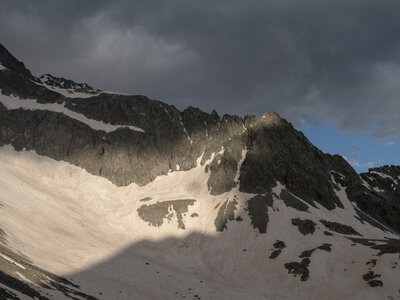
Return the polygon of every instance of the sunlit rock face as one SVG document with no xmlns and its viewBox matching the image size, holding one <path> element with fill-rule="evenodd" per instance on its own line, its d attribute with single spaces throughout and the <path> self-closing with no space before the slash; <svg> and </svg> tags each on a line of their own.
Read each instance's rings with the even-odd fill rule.
<svg viewBox="0 0 400 300">
<path fill-rule="evenodd" d="M 73 81 L 48 75 L 36 78 L 4 48 L 0 46 L 0 241 L 0 297 L 14 299 L 176 299 L 180 298 L 213 299 L 381 299 L 398 297 L 400 246 L 399 239 L 400 223 L 399 167 L 387 166 L 358 175 L 342 157 L 325 154 L 309 142 L 305 136 L 275 112 L 266 112 L 260 116 L 219 116 L 215 111 L 207 113 L 193 107 L 181 111 L 173 106 L 143 96 L 106 93 Z"/>
</svg>

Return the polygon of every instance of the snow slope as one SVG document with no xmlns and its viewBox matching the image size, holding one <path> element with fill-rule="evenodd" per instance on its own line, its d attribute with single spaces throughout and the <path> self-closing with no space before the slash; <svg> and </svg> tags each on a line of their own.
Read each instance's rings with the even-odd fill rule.
<svg viewBox="0 0 400 300">
<path fill-rule="evenodd" d="M 307 209 L 299 210 L 283 201 L 280 196 L 284 186 L 278 183 L 273 190 L 273 204 L 268 210 L 267 232 L 263 234 L 253 227 L 249 214 L 248 200 L 256 196 L 239 192 L 237 188 L 218 196 L 211 196 L 207 188 L 208 174 L 200 164 L 192 170 L 173 172 L 141 187 L 134 184 L 124 187 L 116 187 L 104 178 L 94 176 L 77 167 L 40 156 L 33 152 L 15 152 L 11 146 L 0 147 L 0 228 L 5 232 L 6 246 L 15 252 L 22 254 L 39 267 L 72 280 L 85 292 L 99 299 L 178 299 L 182 298 L 221 299 L 374 299 L 399 298 L 398 286 L 400 257 L 398 253 L 378 255 L 379 251 L 348 239 L 362 237 L 355 235 L 346 235 L 331 231 L 329 235 L 324 234 L 327 230 L 320 219 L 349 225 L 366 239 L 399 238 L 394 234 L 372 226 L 355 218 L 356 208 L 348 201 L 344 190 L 336 192 L 346 208 L 329 211 L 321 207 L 312 207 L 298 199 Z M 289 273 L 284 263 L 301 261 L 300 253 L 330 243 L 330 251 L 317 249 L 310 256 L 309 277 L 305 282 Z M 162 224 L 154 226 L 139 213 L 144 206 L 148 208 L 159 203 L 168 203 L 168 217 L 162 218 Z M 216 231 L 215 221 L 225 203 L 236 203 L 233 219 L 227 222 L 225 231 Z M 314 233 L 304 235 L 291 223 L 293 218 L 312 220 L 316 224 Z M 371 270 L 380 275 L 383 286 L 370 287 L 361 276 Z M 183 201 L 188 199 L 196 200 L 185 211 L 177 209 L 172 201 Z M 285 246 L 276 258 L 270 259 L 276 240 L 285 242 Z M 64 297 L 51 290 L 45 290 L 57 298 Z M 369 262 L 375 258 L 375 265 Z"/>
</svg>

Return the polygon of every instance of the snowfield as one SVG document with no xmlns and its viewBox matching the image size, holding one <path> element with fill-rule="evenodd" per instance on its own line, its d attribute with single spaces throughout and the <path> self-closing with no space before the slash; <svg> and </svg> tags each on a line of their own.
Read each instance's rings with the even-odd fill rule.
<svg viewBox="0 0 400 300">
<path fill-rule="evenodd" d="M 247 201 L 255 196 L 239 192 L 237 188 L 218 196 L 211 196 L 207 188 L 208 174 L 200 163 L 193 170 L 172 172 L 142 187 L 134 184 L 124 187 L 117 187 L 104 178 L 91 175 L 81 168 L 40 156 L 32 151 L 17 152 L 10 146 L 0 147 L 0 229 L 4 230 L 5 246 L 29 259 L 36 266 L 64 277 L 79 285 L 82 291 L 99 299 L 358 299 L 382 299 L 399 297 L 399 267 L 392 268 L 400 263 L 398 253 L 377 256 L 379 251 L 355 242 L 348 238 L 366 238 L 371 239 L 398 238 L 395 234 L 361 222 L 356 217 L 356 208 L 349 202 L 343 189 L 337 193 L 345 208 L 329 211 L 322 207 L 313 207 L 298 199 L 306 209 L 300 210 L 286 204 L 279 196 L 284 188 L 279 182 L 273 190 L 273 204 L 268 210 L 267 232 L 263 234 L 253 227 L 248 211 Z M 305 281 L 288 273 L 285 263 L 302 261 L 301 252 L 330 243 L 330 251 L 318 249 L 310 255 L 309 276 Z M 216 220 L 223 204 L 236 203 L 234 219 L 227 221 L 225 231 L 216 231 Z M 327 230 L 321 220 L 349 225 L 362 236 L 336 233 L 324 234 Z M 315 233 L 303 235 L 292 223 L 293 218 L 312 220 L 316 224 Z M 382 287 L 370 287 L 361 276 L 372 269 L 383 283 Z M 284 242 L 285 246 L 276 258 L 270 258 L 277 240 Z M 162 216 L 160 203 L 167 203 L 168 215 Z M 64 296 L 51 290 L 44 290 L 59 300 Z M 183 207 L 173 206 L 188 200 L 193 204 Z M 155 213 L 141 216 L 139 212 L 154 209 Z M 376 265 L 366 264 L 376 258 Z"/>
</svg>

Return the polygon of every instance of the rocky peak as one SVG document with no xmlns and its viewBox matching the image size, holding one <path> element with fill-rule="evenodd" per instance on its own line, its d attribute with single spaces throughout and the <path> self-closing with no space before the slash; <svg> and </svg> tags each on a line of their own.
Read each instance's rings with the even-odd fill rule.
<svg viewBox="0 0 400 300">
<path fill-rule="evenodd" d="M 0 65 L 1 65 L 6 68 L 18 75 L 22 77 L 30 79 L 34 79 L 34 78 L 29 70 L 25 67 L 24 63 L 23 63 L 15 58 L 1 43 L 0 46 Z"/>
<path fill-rule="evenodd" d="M 254 130 L 256 130 L 260 128 L 270 128 L 272 127 L 288 125 L 289 124 L 285 119 L 281 118 L 279 114 L 273 111 L 268 111 L 263 114 L 260 118 L 258 118 L 254 115 L 249 115 L 245 117 L 245 124 L 246 128 Z"/>
<path fill-rule="evenodd" d="M 262 122 L 264 126 L 278 126 L 286 123 L 284 119 L 281 118 L 279 114 L 273 111 L 269 111 L 265 113 L 264 113 L 259 120 L 260 121 Z"/>
<path fill-rule="evenodd" d="M 75 83 L 74 81 L 59 77 L 56 77 L 49 74 L 44 74 L 46 75 L 42 75 L 39 79 L 40 82 L 50 87 L 61 88 L 61 89 L 72 90 L 75 92 L 96 92 L 93 88 L 86 83 Z"/>
</svg>

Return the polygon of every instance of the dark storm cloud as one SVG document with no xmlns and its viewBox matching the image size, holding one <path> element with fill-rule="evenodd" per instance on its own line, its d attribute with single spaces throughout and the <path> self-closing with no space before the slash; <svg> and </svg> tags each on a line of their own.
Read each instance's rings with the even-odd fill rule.
<svg viewBox="0 0 400 300">
<path fill-rule="evenodd" d="M 0 16 L 0 41 L 28 65 L 35 74 L 49 73 L 87 82 L 101 89 L 144 94 L 181 107 L 193 105 L 209 111 L 215 108 L 221 113 L 258 114 L 268 110 L 276 110 L 298 126 L 303 120 L 337 122 L 341 128 L 352 131 L 369 130 L 378 137 L 400 136 L 400 34 L 400 2 L 396 0 L 371 1 L 367 0 L 287 1 L 100 1 L 3 1 Z"/>
</svg>

